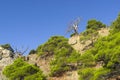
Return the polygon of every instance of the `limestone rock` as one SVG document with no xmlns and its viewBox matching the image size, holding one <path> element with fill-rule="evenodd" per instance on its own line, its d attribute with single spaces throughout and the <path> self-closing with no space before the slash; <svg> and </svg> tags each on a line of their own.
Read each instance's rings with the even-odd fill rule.
<svg viewBox="0 0 120 80">
<path fill-rule="evenodd" d="M 14 60 L 12 56 L 15 54 L 11 51 L 6 49 L 5 49 L 0 46 L 0 80 L 7 80 L 3 74 L 2 76 L 2 71 L 4 68 L 6 66 L 14 62 L 12 61 Z"/>
<path fill-rule="evenodd" d="M 79 37 L 77 34 L 76 36 L 72 36 L 69 40 L 68 43 L 72 45 L 78 44 L 76 43 L 79 41 L 76 41 L 80 38 Z"/>
</svg>

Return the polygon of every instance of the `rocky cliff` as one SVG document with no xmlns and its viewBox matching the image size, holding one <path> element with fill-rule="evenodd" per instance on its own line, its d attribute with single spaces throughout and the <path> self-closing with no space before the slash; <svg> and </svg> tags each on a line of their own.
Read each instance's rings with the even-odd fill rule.
<svg viewBox="0 0 120 80">
<path fill-rule="evenodd" d="M 3 74 L 2 76 L 2 71 L 4 68 L 6 66 L 12 63 L 14 59 L 13 58 L 14 53 L 11 51 L 0 46 L 0 80 L 7 80 Z"/>
</svg>

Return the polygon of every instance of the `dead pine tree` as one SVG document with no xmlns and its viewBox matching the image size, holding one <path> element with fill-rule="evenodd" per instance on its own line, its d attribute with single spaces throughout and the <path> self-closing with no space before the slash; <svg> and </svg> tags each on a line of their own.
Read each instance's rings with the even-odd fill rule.
<svg viewBox="0 0 120 80">
<path fill-rule="evenodd" d="M 78 35 L 79 34 L 78 31 L 78 26 L 80 22 L 80 18 L 78 18 L 76 19 L 69 24 L 67 30 L 66 29 L 66 34 L 72 32 L 73 32 L 74 35 Z"/>
<path fill-rule="evenodd" d="M 23 49 L 23 46 L 21 49 L 15 48 L 14 49 L 15 56 L 14 57 L 15 59 L 20 57 L 24 57 L 22 56 L 28 51 L 28 47 L 25 49 Z"/>
</svg>

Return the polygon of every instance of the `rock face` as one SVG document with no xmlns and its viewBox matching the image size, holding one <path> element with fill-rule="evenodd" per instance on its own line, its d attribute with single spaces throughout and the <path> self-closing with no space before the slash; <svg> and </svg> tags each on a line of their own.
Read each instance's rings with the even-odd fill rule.
<svg viewBox="0 0 120 80">
<path fill-rule="evenodd" d="M 4 68 L 6 66 L 12 63 L 14 59 L 13 59 L 12 55 L 13 57 L 14 53 L 12 51 L 5 49 L 0 46 L 0 80 L 8 80 L 5 78 L 6 77 L 2 75 L 2 71 Z"/>
<path fill-rule="evenodd" d="M 78 35 L 74 35 L 76 36 L 72 36 L 69 40 L 68 43 L 77 51 L 81 53 L 85 52 L 83 51 L 89 48 L 92 42 L 93 41 L 87 40 L 83 45 L 80 41 L 80 36 Z"/>
<path fill-rule="evenodd" d="M 38 55 L 36 54 L 30 54 L 29 56 L 28 54 L 29 61 L 28 59 L 28 63 L 33 64 L 37 66 L 42 70 L 45 75 L 48 75 L 50 71 L 50 65 L 49 64 L 52 58 L 51 57 L 45 58 L 47 59 L 38 57 Z"/>
<path fill-rule="evenodd" d="M 92 47 L 92 45 L 93 41 L 89 40 L 85 41 L 83 45 L 82 43 L 84 42 L 80 41 L 81 35 L 74 35 L 76 36 L 72 36 L 69 40 L 68 43 L 77 51 L 81 53 L 81 54 L 84 53 L 85 50 L 87 50 Z M 98 30 L 98 36 L 105 37 L 103 36 L 108 36 L 110 32 L 109 33 L 110 29 L 108 28 L 100 28 L 102 29 Z M 98 38 L 97 36 L 96 39 Z"/>
</svg>

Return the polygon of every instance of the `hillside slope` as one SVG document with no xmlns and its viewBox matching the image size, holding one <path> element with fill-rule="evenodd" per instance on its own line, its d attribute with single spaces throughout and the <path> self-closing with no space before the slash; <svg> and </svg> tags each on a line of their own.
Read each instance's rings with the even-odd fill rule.
<svg viewBox="0 0 120 80">
<path fill-rule="evenodd" d="M 49 42 L 47 42 L 41 46 L 38 47 L 38 53 L 40 53 L 40 56 L 39 56 L 35 54 L 31 54 L 28 56 L 29 58 L 28 62 L 31 63 L 35 64 L 36 62 L 36 64 L 43 72 L 47 77 L 48 75 L 48 80 L 78 80 L 78 76 L 77 78 L 78 75 L 76 71 L 78 70 L 76 70 L 77 68 L 76 61 L 80 60 L 77 57 L 76 59 L 77 55 L 80 56 L 78 53 L 77 54 L 75 50 L 73 50 L 73 49 L 68 43 L 68 39 L 65 38 L 60 36 L 54 36 L 47 41 Z M 52 46 L 56 46 L 57 47 L 52 47 Z M 43 53 L 45 54 L 41 54 L 41 52 Z M 75 70 L 73 69 L 71 68 L 75 68 Z M 51 51 L 55 50 L 54 51 L 54 52 Z M 61 66 L 56 66 L 59 65 Z M 61 62 L 62 61 L 64 62 Z M 55 66 L 57 67 L 54 67 Z"/>
<path fill-rule="evenodd" d="M 77 54 L 83 53 L 87 50 L 93 47 L 92 45 L 98 38 L 103 37 L 109 35 L 109 28 L 104 28 L 104 27 L 102 28 L 97 29 L 99 30 L 96 30 L 92 29 L 94 30 L 89 29 L 78 35 L 74 35 L 68 40 L 65 39 L 65 38 L 57 36 L 55 36 L 49 39 L 46 43 L 42 45 L 37 48 L 37 52 L 36 53 L 40 54 L 40 56 L 35 54 L 31 54 L 27 57 L 29 57 L 29 61 L 27 62 L 31 63 L 36 64 L 43 72 L 46 76 L 48 76 L 48 80 L 79 80 L 79 78 L 78 71 L 81 66 L 80 55 Z M 70 53 L 69 57 L 67 56 L 65 55 L 69 53 L 64 52 L 65 51 L 70 49 L 68 48 L 71 48 L 70 51 L 72 48 L 69 46 L 72 46 L 75 51 L 79 52 L 78 53 L 74 53 L 73 57 L 74 57 L 77 59 L 73 62 L 66 62 L 70 57 L 71 56 L 72 56 Z M 65 68 L 63 67 L 62 66 L 68 67 L 68 68 L 67 72 L 66 70 L 64 71 L 63 69 L 62 75 L 58 76 L 57 74 L 61 74 L 61 71 L 60 73 L 56 72 Z M 50 75 L 52 70 L 51 69 L 52 65 L 54 67 L 56 68 L 52 68 L 54 70 L 52 74 L 55 72 L 55 75 L 53 76 L 49 76 Z M 63 49 L 62 52 L 58 52 L 61 51 L 62 47 L 66 47 L 66 48 L 63 52 Z M 88 35 L 86 40 L 86 36 L 83 35 L 86 35 L 87 32 Z M 60 65 L 63 65 L 59 67 L 56 66 Z M 64 62 L 61 64 L 60 63 L 62 61 Z M 94 41 L 93 43 L 93 39 L 94 37 Z M 64 53 L 64 55 L 65 56 L 62 56 L 63 54 Z M 51 66 L 51 62 L 53 62 L 52 64 Z M 67 57 L 69 58 L 63 58 L 66 57 Z M 100 23 L 101 25 L 103 24 L 101 23 Z M 73 60 L 75 59 L 73 58 L 72 58 Z M 96 66 L 97 68 L 99 67 L 97 66 Z M 91 38 L 92 35 L 92 40 Z M 56 59 L 57 56 L 57 61 Z M 70 68 L 73 67 L 72 69 Z M 60 62 L 59 61 L 60 58 Z"/>
<path fill-rule="evenodd" d="M 35 54 L 31 54 L 28 56 L 29 58 L 28 62 L 31 64 L 35 64 L 42 70 L 45 75 L 49 76 L 50 72 L 51 72 L 50 68 L 50 64 L 53 59 L 54 61 L 54 56 L 55 55 L 51 54 L 45 52 L 46 54 L 39 56 Z M 80 41 L 80 36 L 82 35 L 74 35 L 76 36 L 72 36 L 68 41 L 68 42 L 75 50 L 80 52 L 81 53 L 82 53 L 87 50 L 89 49 L 89 48 L 83 51 L 84 48 L 87 47 L 91 47 L 89 46 L 91 43 L 91 41 L 89 40 L 84 43 L 86 44 L 82 44 Z M 54 77 L 48 77 L 48 80 L 78 80 L 79 78 L 79 76 L 77 70 L 72 70 L 68 71 L 62 74 L 64 75 L 57 77 L 58 76 Z M 109 34 L 109 29 L 107 28 L 103 28 L 98 31 L 100 36 L 105 36 Z M 76 63 L 69 63 L 74 65 Z M 49 46 L 51 45 L 49 42 Z M 49 51 L 49 47 L 47 48 Z M 43 44 L 45 45 L 48 43 Z M 51 43 L 54 44 L 54 42 Z M 51 40 L 53 40 L 52 38 Z"/>
</svg>

